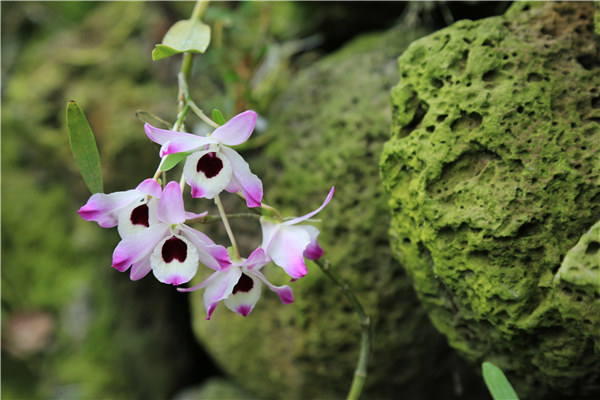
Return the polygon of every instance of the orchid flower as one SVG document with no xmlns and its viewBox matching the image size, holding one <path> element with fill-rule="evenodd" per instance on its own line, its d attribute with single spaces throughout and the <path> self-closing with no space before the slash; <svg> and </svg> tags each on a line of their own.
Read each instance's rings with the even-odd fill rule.
<svg viewBox="0 0 600 400">
<path fill-rule="evenodd" d="M 257 116 L 254 111 L 246 111 L 236 116 L 207 136 L 200 136 L 181 132 L 159 129 L 145 123 L 145 130 L 148 137 L 153 141 L 162 145 L 159 154 L 161 158 L 169 154 L 185 152 L 191 152 L 184 165 L 184 176 L 186 181 L 191 187 L 192 197 L 212 199 L 224 190 L 232 193 L 236 193 L 241 190 L 246 200 L 248 207 L 260 207 L 263 193 L 262 183 L 258 177 L 251 172 L 248 163 L 234 150 L 227 146 L 239 145 L 247 140 L 253 131 Z"/>
<path fill-rule="evenodd" d="M 154 179 L 147 179 L 141 183 L 134 189 L 107 194 L 101 193 L 93 194 L 85 205 L 78 211 L 81 217 L 88 221 L 96 221 L 102 227 L 108 228 L 116 226 L 121 237 L 124 238 L 142 230 L 157 222 L 156 215 L 156 208 L 162 192 L 161 186 Z"/>
<path fill-rule="evenodd" d="M 160 282 L 177 285 L 187 282 L 195 275 L 199 261 L 212 268 L 221 268 L 229 265 L 229 259 L 227 251 L 223 246 L 216 245 L 208 236 L 183 224 L 188 218 L 203 216 L 207 213 L 197 214 L 185 212 L 180 187 L 177 182 L 170 182 L 163 191 L 156 207 L 156 223 L 150 224 L 147 228 L 126 236 L 122 239 L 114 250 L 112 266 L 119 271 L 124 272 L 131 266 L 130 276 L 133 281 L 142 278 L 152 270 L 153 274 Z"/>
<path fill-rule="evenodd" d="M 203 297 L 207 315 L 206 320 L 210 318 L 221 299 L 227 308 L 243 316 L 247 316 L 251 312 L 261 295 L 263 283 L 278 295 L 284 304 L 293 303 L 293 291 L 288 285 L 278 286 L 273 286 L 259 270 L 270 262 L 263 249 L 257 248 L 247 259 L 235 260 L 228 267 L 217 269 L 214 273 L 201 283 L 190 288 L 177 288 L 181 292 L 187 292 L 205 288 Z"/>
<path fill-rule="evenodd" d="M 260 218 L 263 236 L 261 247 L 274 263 L 283 268 L 288 275 L 295 279 L 305 276 L 307 272 L 304 257 L 315 260 L 321 257 L 323 253 L 323 249 L 318 245 L 317 238 L 320 232 L 316 227 L 309 225 L 295 225 L 312 217 L 322 210 L 330 201 L 334 193 L 334 187 L 332 187 L 327 197 L 321 206 L 317 209 L 301 217 L 281 222 L 265 217 Z"/>
</svg>

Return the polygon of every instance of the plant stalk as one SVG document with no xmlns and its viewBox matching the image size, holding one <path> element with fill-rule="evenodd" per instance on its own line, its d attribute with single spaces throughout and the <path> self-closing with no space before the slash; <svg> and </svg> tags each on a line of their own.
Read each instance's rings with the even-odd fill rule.
<svg viewBox="0 0 600 400">
<path fill-rule="evenodd" d="M 232 231 L 226 214 L 219 196 L 218 194 L 214 199 L 215 203 L 217 206 L 220 215 L 227 233 L 229 237 L 236 256 L 239 260 L 240 258 L 238 247 L 234 236 Z"/>
<path fill-rule="evenodd" d="M 314 261 L 322 270 L 338 287 L 350 302 L 358 317 L 361 331 L 360 348 L 359 356 L 352 383 L 347 396 L 347 400 L 356 400 L 360 397 L 367 375 L 367 370 L 368 358 L 370 353 L 371 339 L 371 324 L 370 319 L 354 293 L 349 286 L 337 273 L 331 266 L 328 260 L 319 259 Z"/>
</svg>

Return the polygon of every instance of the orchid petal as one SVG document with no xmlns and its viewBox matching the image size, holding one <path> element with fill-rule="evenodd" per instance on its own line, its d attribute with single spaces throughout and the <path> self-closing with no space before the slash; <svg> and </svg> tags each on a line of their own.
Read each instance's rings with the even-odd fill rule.
<svg viewBox="0 0 600 400">
<path fill-rule="evenodd" d="M 239 279 L 233 289 L 232 294 L 225 298 L 224 303 L 227 308 L 243 316 L 247 316 L 252 310 L 260 298 L 262 290 L 262 285 L 261 281 L 251 274 L 242 273 Z"/>
<path fill-rule="evenodd" d="M 223 146 L 220 151 L 229 159 L 233 172 L 232 181 L 235 186 L 227 187 L 227 190 L 241 188 L 243 195 L 245 196 L 248 207 L 260 207 L 263 194 L 263 188 L 261 180 L 254 174 L 250 170 L 248 163 L 234 150 Z M 234 193 L 238 191 L 235 189 Z"/>
<path fill-rule="evenodd" d="M 93 194 L 85 205 L 78 211 L 81 217 L 88 221 L 96 221 L 102 227 L 108 228 L 116 226 L 118 222 L 118 214 L 120 210 L 132 203 L 141 200 L 143 197 L 137 190 L 133 190 L 121 191 L 108 194 L 100 193 Z"/>
<path fill-rule="evenodd" d="M 260 223 L 262 230 L 262 234 L 263 238 L 262 243 L 260 247 L 269 255 L 269 246 L 273 239 L 273 238 L 278 232 L 281 226 L 281 224 L 276 223 L 269 219 L 262 216 L 260 218 Z"/>
<path fill-rule="evenodd" d="M 283 268 L 287 274 L 294 278 L 300 278 L 307 274 L 307 270 L 303 256 L 304 251 L 311 241 L 309 235 L 304 229 L 293 226 L 281 226 L 279 231 L 273 238 L 267 250 L 267 254 L 272 258 L 273 262 Z"/>
<path fill-rule="evenodd" d="M 254 250 L 244 263 L 247 269 L 247 270 L 251 270 L 255 268 L 258 270 L 270 262 L 265 252 L 262 248 L 258 248 Z"/>
<path fill-rule="evenodd" d="M 190 281 L 196 273 L 198 268 L 199 257 L 197 249 L 190 241 L 183 237 L 178 235 L 173 235 L 164 238 L 154 249 L 150 258 L 150 262 L 154 276 L 162 283 L 177 285 Z"/>
<path fill-rule="evenodd" d="M 160 184 L 156 180 L 149 178 L 140 183 L 135 189 L 145 195 L 148 195 L 153 197 L 160 198 L 162 193 L 162 188 Z"/>
<path fill-rule="evenodd" d="M 336 188 L 332 187 L 327 197 L 321 206 L 317 209 L 301 217 L 300 217 L 290 220 L 283 222 L 284 225 L 293 225 L 310 218 L 315 215 L 319 212 L 328 204 L 332 197 Z"/>
<path fill-rule="evenodd" d="M 189 220 L 195 219 L 202 218 L 208 215 L 208 212 L 204 212 L 199 214 L 191 212 L 187 212 L 187 210 L 185 213 L 186 221 Z"/>
<path fill-rule="evenodd" d="M 198 290 L 207 287 L 214 280 L 220 275 L 213 273 L 206 279 L 200 283 L 191 287 L 185 288 L 177 288 L 177 291 L 182 292 L 189 292 Z"/>
<path fill-rule="evenodd" d="M 112 267 L 122 272 L 128 269 L 132 264 L 137 262 L 151 253 L 158 243 L 164 238 L 168 231 L 168 226 L 164 224 L 157 224 L 145 229 L 134 235 L 125 238 L 119 242 L 113 253 Z"/>
<path fill-rule="evenodd" d="M 253 111 L 249 110 L 237 115 L 223 125 L 219 127 L 209 136 L 223 144 L 231 146 L 238 145 L 247 141 L 253 131 L 257 118 L 257 114 Z"/>
<path fill-rule="evenodd" d="M 221 153 L 210 150 L 205 150 L 191 154 L 187 159 L 184 166 L 184 174 L 186 181 L 192 188 L 192 197 L 197 198 L 201 197 L 211 199 L 223 191 L 228 185 L 232 177 L 232 166 L 228 158 Z M 211 165 L 211 169 L 205 172 L 198 167 L 201 162 L 206 159 L 203 157 L 210 157 L 217 163 L 214 168 Z M 218 163 L 220 160 L 220 166 Z"/>
<path fill-rule="evenodd" d="M 151 270 L 150 258 L 150 254 L 149 254 L 143 258 L 139 261 L 132 264 L 130 271 L 130 279 L 134 281 L 138 280 L 146 276 Z"/>
<path fill-rule="evenodd" d="M 239 192 L 241 188 L 240 187 L 237 181 L 233 176 L 229 184 L 225 189 L 226 191 L 230 193 L 234 193 L 234 194 Z"/>
<path fill-rule="evenodd" d="M 147 136 L 154 142 L 162 145 L 160 152 L 160 156 L 161 158 L 168 154 L 191 151 L 198 149 L 206 145 L 206 144 L 217 143 L 216 141 L 210 138 L 187 133 L 160 129 L 147 124 L 144 126 Z"/>
<path fill-rule="evenodd" d="M 254 271 L 253 274 L 257 277 L 264 283 L 266 284 L 269 289 L 276 293 L 284 304 L 289 304 L 293 302 L 293 292 L 291 288 L 287 285 L 279 286 L 275 286 L 268 281 L 266 277 L 262 273 L 258 271 Z"/>
<path fill-rule="evenodd" d="M 313 260 L 317 260 L 323 255 L 324 251 L 318 243 L 317 238 L 320 233 L 319 229 L 313 226 L 309 225 L 297 225 L 298 228 L 302 228 L 308 233 L 310 238 L 310 242 L 304 252 L 304 256 L 309 259 Z"/>
<path fill-rule="evenodd" d="M 206 319 L 210 319 L 212 313 L 216 307 L 219 301 L 225 299 L 231 295 L 235 286 L 239 280 L 242 274 L 241 270 L 238 268 L 229 268 L 227 269 L 213 273 L 214 278 L 206 288 L 203 298 L 205 307 L 208 315 Z"/>
<path fill-rule="evenodd" d="M 197 247 L 200 262 L 210 268 L 216 271 L 227 268 L 231 264 L 229 260 L 229 255 L 225 247 L 216 244 L 206 235 L 196 230 L 185 225 L 181 225 L 179 226 L 181 234 L 193 243 Z"/>
<path fill-rule="evenodd" d="M 176 181 L 172 181 L 167 184 L 158 205 L 158 218 L 163 222 L 170 224 L 176 224 L 185 222 L 186 218 L 180 185 Z"/>
</svg>

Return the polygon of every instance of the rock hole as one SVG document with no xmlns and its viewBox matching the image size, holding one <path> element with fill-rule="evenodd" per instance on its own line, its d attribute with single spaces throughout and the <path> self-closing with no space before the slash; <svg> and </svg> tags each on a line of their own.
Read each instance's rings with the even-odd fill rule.
<svg viewBox="0 0 600 400">
<path fill-rule="evenodd" d="M 461 155 L 454 161 L 443 165 L 441 175 L 438 179 L 433 180 L 427 188 L 428 193 L 434 198 L 446 195 L 453 191 L 455 186 L 459 183 L 472 179 L 480 175 L 480 174 L 488 164 L 491 161 L 500 159 L 499 155 L 486 149 L 477 148 L 466 152 Z"/>
<path fill-rule="evenodd" d="M 485 72 L 482 77 L 483 81 L 487 82 L 491 82 L 495 80 L 498 74 L 496 69 L 495 69 Z"/>
<path fill-rule="evenodd" d="M 576 60 L 583 68 L 587 70 L 591 70 L 595 67 L 599 67 L 600 65 L 600 59 L 599 59 L 593 55 L 585 54 L 587 55 L 582 55 L 576 58 Z"/>
<path fill-rule="evenodd" d="M 591 103 L 592 108 L 596 108 L 594 109 L 600 108 L 600 97 L 594 97 L 596 98 L 592 98 Z"/>
<path fill-rule="evenodd" d="M 551 27 L 545 25 L 541 28 L 540 32 L 544 35 L 553 36 L 555 36 L 556 32 L 554 27 Z"/>
<path fill-rule="evenodd" d="M 444 84 L 443 81 L 437 78 L 433 78 L 432 81 L 432 85 L 437 88 L 442 88 Z"/>
<path fill-rule="evenodd" d="M 585 253 L 588 255 L 592 255 L 598 253 L 598 250 L 600 250 L 600 242 L 596 241 L 591 241 L 588 245 L 588 246 Z"/>
<path fill-rule="evenodd" d="M 526 222 L 520 226 L 517 232 L 517 236 L 520 237 L 524 237 L 536 235 L 542 231 L 542 228 L 540 223 L 534 221 L 532 222 Z"/>
<path fill-rule="evenodd" d="M 542 80 L 542 76 L 540 74 L 536 73 L 529 73 L 527 77 L 527 81 L 530 82 L 538 82 Z"/>
<path fill-rule="evenodd" d="M 469 129 L 469 130 L 474 129 L 478 127 L 482 124 L 482 116 L 476 112 L 472 112 L 467 115 L 461 112 L 461 117 L 452 122 L 451 126 L 451 130 L 454 131 L 458 130 Z"/>
<path fill-rule="evenodd" d="M 441 115 L 440 114 L 437 118 L 437 122 L 442 123 L 447 117 L 447 115 L 445 114 Z"/>
<path fill-rule="evenodd" d="M 414 97 L 418 102 L 413 118 L 407 125 L 402 128 L 402 137 L 406 137 L 414 130 L 419 126 L 428 110 L 428 106 L 427 103 L 418 100 L 415 95 Z"/>
</svg>

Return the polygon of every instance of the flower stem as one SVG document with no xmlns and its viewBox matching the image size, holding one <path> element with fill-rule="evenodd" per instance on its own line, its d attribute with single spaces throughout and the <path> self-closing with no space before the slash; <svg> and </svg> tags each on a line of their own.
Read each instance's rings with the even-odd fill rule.
<svg viewBox="0 0 600 400">
<path fill-rule="evenodd" d="M 261 208 L 268 210 L 274 213 L 276 216 L 279 222 L 283 222 L 283 219 L 281 215 L 278 210 L 271 206 L 263 202 L 261 202 Z"/>
<path fill-rule="evenodd" d="M 214 198 L 215 203 L 217 206 L 220 215 L 227 233 L 230 239 L 233 248 L 238 259 L 240 258 L 238 247 L 234 236 L 229 223 L 228 219 L 221 202 L 219 195 Z"/>
<path fill-rule="evenodd" d="M 349 286 L 337 273 L 331 266 L 328 260 L 320 259 L 314 261 L 330 279 L 336 284 L 352 305 L 359 319 L 359 323 L 361 330 L 361 336 L 359 358 L 355 370 L 352 384 L 347 396 L 347 400 L 355 400 L 359 398 L 363 388 L 367 375 L 367 367 L 371 341 L 371 324 L 370 319 L 354 293 Z"/>
<path fill-rule="evenodd" d="M 208 215 L 201 217 L 187 220 L 187 223 L 192 222 L 206 223 L 210 223 L 223 220 L 220 215 Z M 228 214 L 226 215 L 228 219 L 249 219 L 260 220 L 261 215 L 252 213 L 236 213 L 232 214 Z"/>
<path fill-rule="evenodd" d="M 220 125 L 216 123 L 205 114 L 195 103 L 192 99 L 188 97 L 187 102 L 191 108 L 194 113 L 206 123 L 211 126 L 217 129 Z"/>
</svg>

